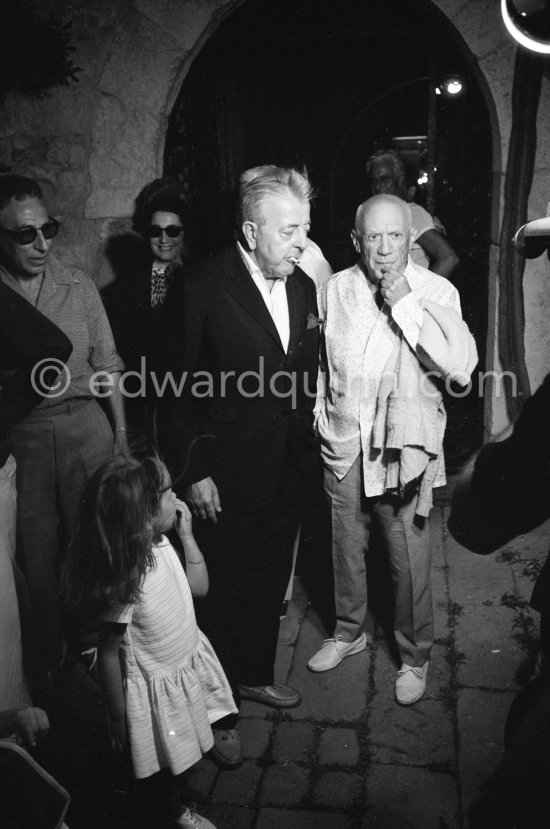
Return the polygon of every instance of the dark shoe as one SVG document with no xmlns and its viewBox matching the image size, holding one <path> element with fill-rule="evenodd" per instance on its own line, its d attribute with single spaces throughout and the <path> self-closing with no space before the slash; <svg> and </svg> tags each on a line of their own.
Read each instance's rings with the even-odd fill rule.
<svg viewBox="0 0 550 829">
<path fill-rule="evenodd" d="M 243 700 L 251 700 L 277 709 L 290 708 L 298 706 L 302 700 L 301 694 L 297 691 L 289 686 L 283 685 L 275 685 L 251 687 L 242 685 L 239 685 L 239 689 L 240 695 Z"/>
<path fill-rule="evenodd" d="M 217 729 L 213 729 L 214 741 L 214 745 L 210 752 L 210 756 L 219 767 L 228 770 L 236 769 L 241 766 L 243 761 L 240 736 L 237 728 L 227 730 Z"/>
</svg>

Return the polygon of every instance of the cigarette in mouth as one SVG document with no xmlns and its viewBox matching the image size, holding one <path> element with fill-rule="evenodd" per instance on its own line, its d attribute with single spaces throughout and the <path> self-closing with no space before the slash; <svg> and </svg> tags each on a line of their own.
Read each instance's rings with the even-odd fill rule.
<svg viewBox="0 0 550 829">
<path fill-rule="evenodd" d="M 289 257 L 289 261 L 292 263 L 296 265 L 298 264 L 300 260 L 294 257 Z"/>
</svg>

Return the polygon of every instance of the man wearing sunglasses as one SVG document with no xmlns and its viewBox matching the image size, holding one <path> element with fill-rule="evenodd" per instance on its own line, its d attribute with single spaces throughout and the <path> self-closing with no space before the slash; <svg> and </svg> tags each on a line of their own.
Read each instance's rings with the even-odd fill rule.
<svg viewBox="0 0 550 829">
<path fill-rule="evenodd" d="M 57 383 L 12 430 L 12 442 L 18 475 L 18 557 L 26 574 L 33 612 L 41 642 L 41 654 L 45 670 L 53 673 L 61 664 L 64 646 L 57 601 L 56 562 L 60 545 L 66 541 L 72 529 L 81 492 L 88 478 L 113 451 L 113 429 L 96 399 L 95 373 L 101 372 L 107 392 L 103 392 L 111 412 L 115 434 L 115 451 L 126 451 L 124 412 L 118 382 L 123 365 L 117 353 L 107 318 L 97 290 L 91 281 L 81 272 L 64 267 L 50 252 L 51 242 L 58 230 L 58 223 L 48 215 L 41 189 L 34 180 L 18 175 L 0 176 L 0 280 L 27 301 L 65 333 L 72 345 L 72 354 L 61 370 Z M 38 382 L 44 367 L 37 365 L 34 380 Z"/>
</svg>

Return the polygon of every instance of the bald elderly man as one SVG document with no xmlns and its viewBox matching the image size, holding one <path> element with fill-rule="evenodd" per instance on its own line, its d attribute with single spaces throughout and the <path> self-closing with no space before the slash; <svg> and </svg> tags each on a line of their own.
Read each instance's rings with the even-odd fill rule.
<svg viewBox="0 0 550 829">
<path fill-rule="evenodd" d="M 394 591 L 394 633 L 402 662 L 395 688 L 397 702 L 406 706 L 417 702 L 425 692 L 429 658 L 433 640 L 433 614 L 431 590 L 431 556 L 427 521 L 432 503 L 432 488 L 445 484 L 445 467 L 442 448 L 446 419 L 441 390 L 445 383 L 452 394 L 453 384 L 467 385 L 477 358 L 476 344 L 462 318 L 458 292 L 448 280 L 414 264 L 408 255 L 415 237 L 409 205 L 397 196 L 376 195 L 359 206 L 351 236 L 360 260 L 355 265 L 334 275 L 318 292 L 319 313 L 323 321 L 322 366 L 315 415 L 324 463 L 324 487 L 331 515 L 336 617 L 336 630 L 307 664 L 311 671 L 325 671 L 336 667 L 343 658 L 364 650 L 367 595 L 365 556 L 372 527 L 378 526 L 390 564 Z"/>
</svg>

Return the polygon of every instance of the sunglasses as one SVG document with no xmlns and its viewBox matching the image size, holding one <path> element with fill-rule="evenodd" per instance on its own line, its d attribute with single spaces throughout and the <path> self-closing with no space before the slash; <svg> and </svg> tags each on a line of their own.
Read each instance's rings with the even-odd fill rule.
<svg viewBox="0 0 550 829">
<path fill-rule="evenodd" d="M 0 232 L 4 234 L 18 245 L 27 245 L 33 243 L 36 239 L 39 231 L 43 234 L 44 239 L 48 240 L 56 236 L 59 228 L 59 222 L 49 217 L 49 220 L 39 228 L 34 227 L 30 227 L 15 231 L 0 227 Z"/>
<path fill-rule="evenodd" d="M 183 231 L 183 226 L 169 225 L 165 227 L 162 227 L 158 225 L 151 225 L 148 230 L 148 236 L 151 238 L 157 238 L 162 236 L 163 232 L 170 238 L 177 238 Z"/>
</svg>

